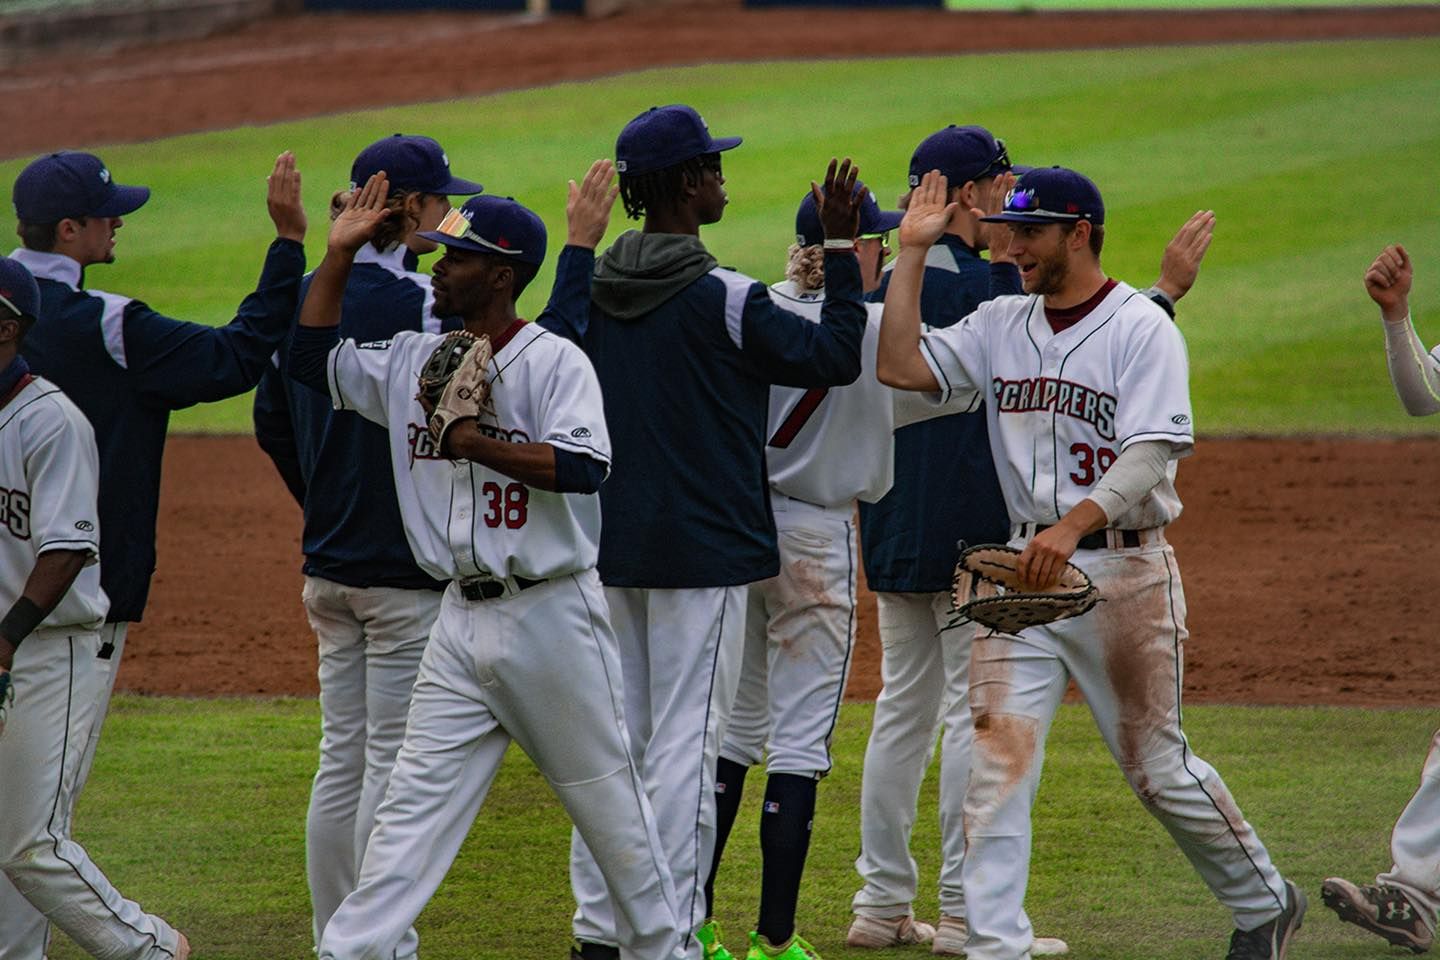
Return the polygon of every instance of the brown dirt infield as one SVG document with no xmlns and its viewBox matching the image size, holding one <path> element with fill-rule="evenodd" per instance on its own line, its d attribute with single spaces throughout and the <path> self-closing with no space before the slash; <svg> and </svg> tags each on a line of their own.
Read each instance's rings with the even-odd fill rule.
<svg viewBox="0 0 1440 960">
<path fill-rule="evenodd" d="M 1436 577 L 1440 564 L 1440 503 L 1433 494 L 1440 469 L 1440 440 L 1202 440 L 1194 457 L 1181 464 L 1178 486 L 1187 510 L 1171 531 L 1186 585 L 1192 635 L 1187 650 L 1186 696 L 1192 702 L 1440 706 L 1440 657 L 1435 657 Z M 145 621 L 133 628 L 120 674 L 122 689 L 165 694 L 316 694 L 314 642 L 300 608 L 299 514 L 267 459 L 249 437 L 172 437 L 165 462 L 158 572 Z M 864 593 L 850 695 L 872 698 L 879 685 L 873 597 Z"/>
<path fill-rule="evenodd" d="M 557 18 L 536 23 L 450 12 L 397 16 L 308 15 L 261 21 L 224 36 L 124 51 L 34 60 L 0 78 L 5 155 L 22 155 L 71 145 L 134 140 L 405 102 L 418 94 L 441 99 L 597 76 L 645 65 L 741 60 L 1440 34 L 1440 7 L 1160 13 L 964 14 L 925 10 L 744 10 L 736 0 L 717 0 L 703 6 L 634 12 L 599 22 Z M 1438 440 L 1205 440 L 1179 475 L 1187 512 L 1172 532 L 1188 588 L 1191 631 L 1185 689 L 1192 702 L 1440 705 L 1440 658 L 1435 657 L 1436 570 L 1440 568 L 1440 507 L 1433 490 L 1440 468 Z M 157 577 L 145 621 L 134 628 L 119 680 L 122 689 L 164 694 L 315 694 L 315 647 L 299 606 L 298 511 L 251 438 L 172 437 L 165 465 Z M 858 647 L 850 693 L 873 697 L 879 679 L 873 597 L 862 593 Z M 355 68 L 356 59 L 387 65 L 384 72 Z"/>
</svg>

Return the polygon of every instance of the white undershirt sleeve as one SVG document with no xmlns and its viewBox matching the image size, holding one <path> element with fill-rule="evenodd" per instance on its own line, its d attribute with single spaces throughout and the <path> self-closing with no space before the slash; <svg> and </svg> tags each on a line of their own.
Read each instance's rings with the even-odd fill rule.
<svg viewBox="0 0 1440 960">
<path fill-rule="evenodd" d="M 1411 317 L 1408 313 L 1404 321 L 1396 323 L 1384 322 L 1387 360 L 1390 375 L 1398 397 L 1407 412 L 1413 416 L 1423 416 L 1440 412 L 1440 362 L 1432 354 L 1427 354 L 1414 328 Z"/>
<path fill-rule="evenodd" d="M 1171 443 L 1161 440 L 1138 441 L 1124 448 L 1087 497 L 1101 508 L 1110 522 L 1128 511 L 1165 477 L 1173 448 Z"/>
</svg>

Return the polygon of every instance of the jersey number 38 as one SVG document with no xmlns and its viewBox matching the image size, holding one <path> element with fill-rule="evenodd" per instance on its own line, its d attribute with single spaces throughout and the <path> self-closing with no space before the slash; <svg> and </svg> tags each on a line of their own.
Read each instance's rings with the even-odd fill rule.
<svg viewBox="0 0 1440 960">
<path fill-rule="evenodd" d="M 486 510 L 482 518 L 488 528 L 497 528 L 503 525 L 508 529 L 517 529 L 524 526 L 528 517 L 528 488 L 519 482 L 511 483 L 504 486 L 494 482 L 485 482 L 482 487 L 481 492 L 486 501 Z"/>
</svg>

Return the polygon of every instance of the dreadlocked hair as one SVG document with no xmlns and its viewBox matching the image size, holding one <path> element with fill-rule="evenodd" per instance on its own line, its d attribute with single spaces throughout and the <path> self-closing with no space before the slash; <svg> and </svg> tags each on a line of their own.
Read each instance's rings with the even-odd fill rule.
<svg viewBox="0 0 1440 960">
<path fill-rule="evenodd" d="M 383 252 L 393 247 L 419 227 L 419 219 L 406 210 L 406 201 L 411 193 L 392 193 L 386 200 L 385 207 L 391 215 L 380 223 L 371 242 L 377 251 Z M 329 209 L 329 217 L 333 222 L 345 208 L 346 201 L 356 191 L 352 190 L 348 191 L 337 191 L 332 196 Z"/>
<path fill-rule="evenodd" d="M 698 184 L 702 178 L 705 167 L 702 157 L 694 157 L 660 170 L 634 175 L 620 174 L 619 181 L 620 197 L 628 218 L 640 221 L 648 211 L 678 204 L 686 181 Z"/>
<path fill-rule="evenodd" d="M 821 289 L 824 285 L 824 247 L 818 244 L 806 245 L 795 243 L 789 247 L 786 271 L 786 279 L 792 282 L 801 290 L 810 291 Z"/>
</svg>

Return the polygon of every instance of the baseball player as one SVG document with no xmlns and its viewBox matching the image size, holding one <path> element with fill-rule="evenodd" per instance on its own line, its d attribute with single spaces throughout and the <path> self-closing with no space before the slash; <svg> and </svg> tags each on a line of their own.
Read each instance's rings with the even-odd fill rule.
<svg viewBox="0 0 1440 960">
<path fill-rule="evenodd" d="M 957 542 L 976 543 L 1007 539 L 1009 525 L 991 458 L 983 408 L 898 431 L 894 489 L 877 503 L 860 503 L 862 544 L 868 584 L 877 591 L 883 682 L 867 747 L 861 797 L 862 845 L 856 866 L 865 883 L 851 901 L 855 916 L 846 939 L 849 946 L 875 948 L 931 941 L 934 953 L 960 955 L 967 936 L 962 871 L 964 857 L 963 800 L 969 776 L 973 730 L 969 700 L 971 627 L 955 625 L 950 612 L 949 584 Z M 949 327 L 990 297 L 1020 292 L 1018 273 L 1007 257 L 1005 228 L 982 221 L 983 207 L 997 209 L 1013 178 L 1005 145 L 980 126 L 950 126 L 926 138 L 912 155 L 908 176 L 913 187 L 929 169 L 938 169 L 948 177 L 957 212 L 927 254 L 921 300 L 922 319 L 933 328 Z M 921 780 L 933 754 L 938 730 L 941 739 L 940 816 L 942 859 L 939 894 L 941 915 L 935 928 L 912 917 L 918 876 L 909 848 Z M 1184 224 L 1163 252 L 1160 280 L 1145 293 L 1173 317 L 1174 305 L 1192 286 L 1213 233 L 1214 213 L 1201 210 Z M 1069 949 L 1063 940 L 1041 936 L 1031 945 L 1033 955 L 1061 954 Z M 989 266 L 979 253 L 990 247 Z"/>
<path fill-rule="evenodd" d="M 780 575 L 750 585 L 739 689 L 720 751 L 716 774 L 717 840 L 706 886 L 707 916 L 713 916 L 715 877 L 736 816 L 749 767 L 767 759 L 767 779 L 761 821 L 762 883 L 759 916 L 747 956 L 756 958 L 779 956 L 794 960 L 815 956 L 813 947 L 794 933 L 795 913 L 813 818 L 818 780 L 831 770 L 829 743 L 844 689 L 853 641 L 855 586 L 853 511 L 856 498 L 873 502 L 885 494 L 893 480 L 893 430 L 909 413 L 928 418 L 945 413 L 910 402 L 914 395 L 891 390 L 875 379 L 873 367 L 882 306 L 869 303 L 860 377 L 847 387 L 811 389 L 773 386 L 770 391 L 765 455 L 780 558 Z M 824 232 L 813 195 L 807 192 L 796 213 L 796 241 L 789 249 L 785 280 L 770 287 L 775 304 L 818 323 L 824 302 Z M 879 288 L 889 232 L 900 224 L 900 211 L 882 211 L 868 192 L 861 207 L 856 248 L 865 293 Z M 708 944 L 719 944 L 719 928 L 711 919 L 701 937 Z M 724 960 L 730 952 L 716 945 L 709 956 Z"/>
<path fill-rule="evenodd" d="M 576 332 L 599 377 L 618 468 L 600 492 L 605 517 L 598 561 L 625 667 L 627 722 L 674 880 L 680 926 L 688 934 L 706 922 L 703 880 L 713 855 L 716 819 L 713 777 L 721 738 L 737 686 L 748 583 L 777 575 L 779 564 L 764 461 L 768 391 L 772 382 L 815 389 L 849 383 L 858 376 L 865 314 L 854 242 L 859 205 L 853 166 L 831 163 L 820 213 L 826 230 L 826 296 L 821 324 L 777 307 L 764 284 L 719 266 L 698 238 L 701 226 L 720 221 L 727 201 L 720 157 L 741 138 L 714 138 L 695 109 L 674 105 L 649 109 L 626 125 L 615 145 L 621 194 L 628 215 L 644 221 L 643 230 L 624 233 L 596 264 L 588 322 Z M 572 858 L 577 954 L 587 960 L 614 956 L 617 939 L 613 908 L 581 838 L 576 836 Z M 692 940 L 687 955 L 698 958 L 703 947 Z"/>
<path fill-rule="evenodd" d="M 108 601 L 99 581 L 98 456 L 91 424 L 54 384 L 32 374 L 18 347 L 41 312 L 41 293 L 30 273 L 16 260 L 0 257 L 0 610 L 6 611 L 0 621 L 0 870 L 27 910 L 50 918 L 88 954 L 110 960 L 183 960 L 190 952 L 184 935 L 122 896 L 69 834 L 75 791 L 93 716 L 107 677 L 99 653 Z M 0 943 L 0 956 L 33 960 L 44 955 L 43 936 L 41 944 Z"/>
<path fill-rule="evenodd" d="M 138 300 L 85 286 L 86 269 L 114 261 L 117 230 L 150 196 L 149 188 L 116 184 L 100 158 L 84 152 L 60 152 L 36 159 L 17 176 L 12 193 L 22 247 L 12 255 L 33 273 L 41 291 L 40 317 L 21 350 L 33 370 L 58 385 L 87 417 L 96 433 L 101 473 L 99 512 L 106 534 L 102 545 L 101 580 L 110 605 L 97 654 L 102 678 L 91 733 L 73 790 L 78 795 L 90 768 L 129 625 L 141 619 L 155 563 L 155 529 L 163 450 L 170 411 L 236 395 L 254 387 L 294 315 L 304 262 L 305 215 L 300 199 L 300 179 L 292 154 L 281 154 L 268 178 L 267 206 L 278 236 L 268 249 L 258 284 L 229 324 L 217 328 L 168 318 Z M 0 880 L 0 943 L 29 959 L 41 956 L 46 938 L 46 919 L 22 900 L 9 884 Z"/>
<path fill-rule="evenodd" d="M 255 434 L 304 508 L 304 606 L 318 642 L 322 740 L 306 823 L 306 861 L 316 945 L 334 909 L 354 888 L 365 843 L 403 735 L 411 688 L 447 582 L 433 578 L 417 565 L 405 536 L 389 466 L 389 445 L 385 430 L 352 411 L 333 411 L 324 396 L 298 385 L 285 374 L 285 343 L 257 389 L 254 407 Z M 433 252 L 437 244 L 418 235 L 435 229 L 451 208 L 447 196 L 480 193 L 481 184 L 452 175 L 443 147 L 430 137 L 394 135 L 368 145 L 355 159 L 350 176 L 352 191 L 383 169 L 389 178 L 388 217 L 358 253 L 345 290 L 339 335 L 361 342 L 385 340 L 403 329 L 433 333 L 460 329 L 458 318 L 437 316 L 428 276 L 415 272 L 418 255 Z M 397 949 L 401 958 L 418 952 L 412 930 Z M 343 206 L 345 192 L 331 202 Z"/>
<path fill-rule="evenodd" d="M 962 871 L 969 925 L 965 954 L 972 960 L 1017 960 L 1029 956 L 1033 935 L 1021 909 L 1028 877 L 1031 807 L 1039 778 L 1044 739 L 1070 679 L 1075 681 L 1112 753 L 1143 805 L 1165 826 L 1235 922 L 1227 960 L 1282 960 L 1307 908 L 1304 894 L 1281 876 L 1215 770 L 1192 753 L 1181 727 L 1179 699 L 1185 604 L 1180 577 L 1163 529 L 1181 510 L 1174 486 L 1176 460 L 1191 453 L 1193 437 L 1184 340 L 1165 314 L 1134 288 L 1106 277 L 1099 260 L 1104 238 L 1104 206 L 1096 185 L 1074 170 L 1034 169 L 1019 178 L 994 220 L 1012 225 L 1007 254 L 1017 264 L 1027 296 L 999 297 L 949 329 L 921 332 L 919 298 L 925 252 L 953 214 L 940 172 L 926 173 L 901 225 L 902 247 L 888 292 L 876 363 L 881 381 L 945 401 L 958 393 L 986 397 L 990 442 L 1013 528 L 1010 543 L 1023 549 L 1018 573 L 1038 590 L 1050 586 L 1071 557 L 1092 578 L 1105 602 L 1085 615 L 1008 635 L 983 632 L 973 642 L 970 687 L 974 734 L 971 775 L 964 806 L 968 846 Z"/>
<path fill-rule="evenodd" d="M 358 886 L 339 906 L 322 935 L 319 954 L 325 960 L 390 957 L 451 864 L 513 738 L 543 772 L 596 857 L 617 908 L 626 957 L 671 959 L 681 950 L 672 890 L 651 812 L 625 734 L 619 657 L 595 567 L 600 529 L 599 486 L 610 464 L 610 448 L 598 385 L 588 361 L 573 344 L 515 316 L 515 299 L 544 261 L 546 230 L 536 215 L 509 198 L 475 196 L 422 237 L 447 245 L 433 276 L 437 313 L 461 316 L 467 331 L 491 340 L 490 401 L 476 416 L 458 420 L 434 442 L 415 394 L 416 379 L 442 335 L 407 330 L 371 344 L 338 337 L 343 293 L 354 256 L 384 220 L 386 181 L 373 176 L 333 224 L 326 257 L 312 279 L 291 346 L 289 375 L 328 394 L 334 403 L 385 427 L 404 530 L 419 565 L 432 576 L 450 581 L 416 679 L 405 736 L 364 855 Z"/>
<path fill-rule="evenodd" d="M 1322 900 L 1343 919 L 1383 937 L 1391 944 L 1407 947 L 1415 953 L 1424 953 L 1434 944 L 1437 913 L 1440 908 L 1440 731 L 1436 732 L 1424 763 L 1420 786 L 1394 825 L 1391 841 L 1392 869 L 1377 876 L 1374 884 L 1357 885 L 1340 877 L 1327 878 L 1322 884 Z M 1393 244 L 1381 252 L 1365 274 L 1366 291 L 1380 308 L 1383 323 L 1389 372 L 1401 404 L 1413 417 L 1440 413 L 1440 348 L 1427 354 L 1414 329 L 1407 301 L 1413 280 L 1413 265 L 1403 246 Z"/>
<path fill-rule="evenodd" d="M 949 589 L 958 540 L 973 543 L 1004 540 L 1010 526 L 990 455 L 983 409 L 962 407 L 950 416 L 900 429 L 894 439 L 895 483 L 881 499 L 859 504 L 860 532 L 867 584 L 876 592 L 882 653 L 882 685 L 867 746 L 861 796 L 861 851 L 855 865 L 865 883 L 851 901 L 855 916 L 846 940 L 853 947 L 877 947 L 933 941 L 937 929 L 912 919 L 918 876 L 909 848 L 920 784 L 942 722 L 940 789 L 942 860 L 937 952 L 958 953 L 964 939 L 965 902 L 959 879 L 965 841 L 960 813 L 969 770 L 971 727 L 968 698 L 969 630 L 951 627 Z M 985 196 L 1008 185 L 1011 162 L 1004 144 L 983 127 L 950 125 L 926 138 L 915 148 L 908 170 L 912 189 L 924 172 L 937 167 L 949 176 L 958 213 L 927 253 L 922 308 L 924 322 L 934 328 L 949 327 L 991 297 L 1020 292 L 1019 275 L 1002 250 L 991 249 L 989 262 L 982 258 L 994 229 L 980 222 L 970 209 L 985 206 Z M 890 275 L 873 298 L 884 300 Z"/>
</svg>

